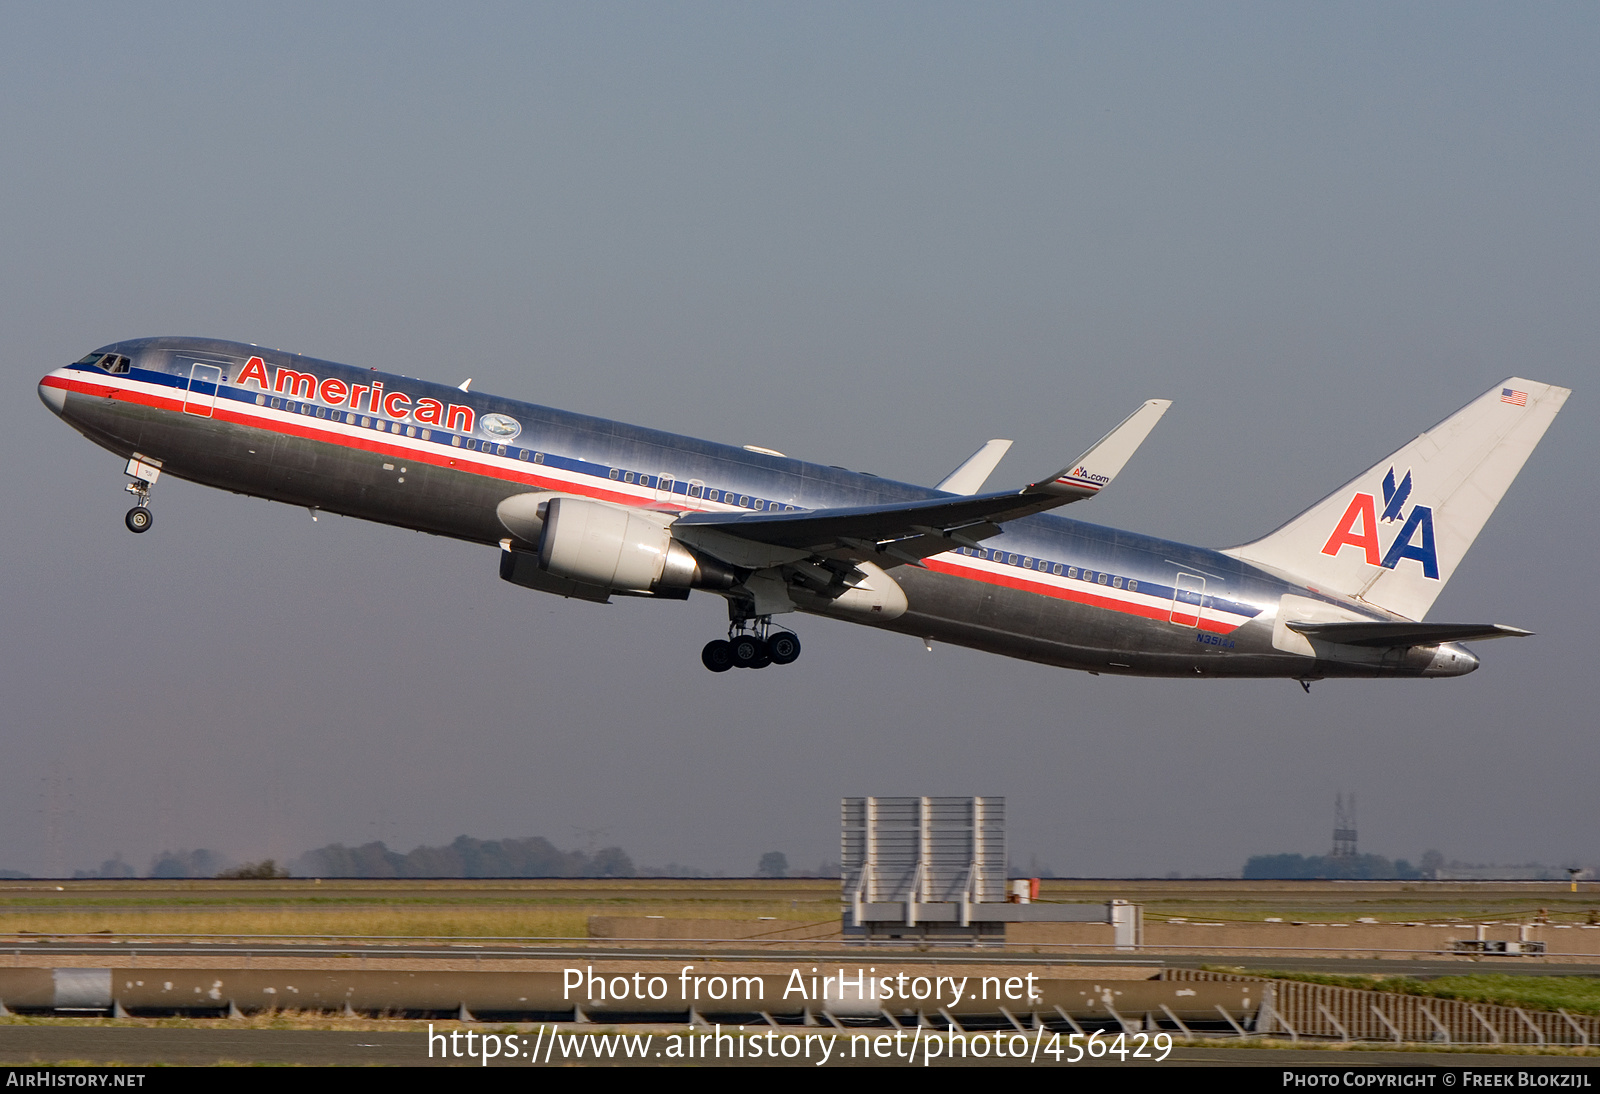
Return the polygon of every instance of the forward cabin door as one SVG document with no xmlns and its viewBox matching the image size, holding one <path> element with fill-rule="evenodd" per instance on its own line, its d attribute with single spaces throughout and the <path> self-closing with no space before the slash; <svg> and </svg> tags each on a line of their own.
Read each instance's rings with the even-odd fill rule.
<svg viewBox="0 0 1600 1094">
<path fill-rule="evenodd" d="M 199 363 L 193 363 L 184 405 L 184 412 L 210 418 L 213 414 L 218 389 L 222 376 L 222 370 L 218 366 Z"/>
</svg>

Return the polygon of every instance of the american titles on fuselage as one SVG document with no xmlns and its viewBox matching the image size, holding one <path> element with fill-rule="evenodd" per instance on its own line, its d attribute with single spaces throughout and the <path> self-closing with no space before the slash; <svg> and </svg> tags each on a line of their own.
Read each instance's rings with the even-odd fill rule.
<svg viewBox="0 0 1600 1094">
<path fill-rule="evenodd" d="M 366 384 L 351 383 L 335 378 L 321 379 L 312 373 L 277 367 L 270 378 L 264 360 L 253 355 L 243 366 L 234 382 L 240 386 L 254 385 L 262 394 L 257 401 L 263 405 L 269 393 L 307 400 L 315 398 L 331 407 L 349 407 L 352 412 L 373 414 L 382 413 L 392 419 L 430 425 L 469 434 L 474 431 L 475 412 L 470 406 L 444 402 L 430 397 L 414 398 L 399 390 L 384 391 L 384 381 L 375 379 Z M 514 438 L 521 431 L 520 423 L 504 414 L 489 414 L 483 420 L 484 430 L 504 439 Z"/>
</svg>

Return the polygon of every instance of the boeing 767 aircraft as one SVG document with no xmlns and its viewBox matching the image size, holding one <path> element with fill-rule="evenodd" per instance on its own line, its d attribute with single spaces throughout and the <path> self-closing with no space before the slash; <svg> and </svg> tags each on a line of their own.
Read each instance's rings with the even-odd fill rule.
<svg viewBox="0 0 1600 1094">
<path fill-rule="evenodd" d="M 38 393 L 49 408 L 86 437 L 124 459 L 136 505 L 125 518 L 134 533 L 151 528 L 150 490 L 164 474 L 231 491 L 498 547 L 501 578 L 526 588 L 603 603 L 613 595 L 682 599 L 701 589 L 727 599 L 729 634 L 705 645 L 701 659 L 711 671 L 789 664 L 800 655 L 799 638 L 772 620 L 798 610 L 1090 673 L 1155 676 L 1327 678 L 1460 676 L 1479 663 L 1459 642 L 1531 633 L 1506 625 L 1423 621 L 1433 602 L 1571 392 L 1522 378 L 1507 379 L 1262 539 L 1218 551 L 1074 521 L 1050 511 L 1092 497 L 1112 482 L 1170 404 L 1149 400 L 1068 466 L 1018 489 L 984 492 L 983 485 L 1011 442 L 992 440 L 937 485 L 922 487 L 799 460 L 765 449 L 721 445 L 444 385 L 225 341 L 171 337 L 118 341 L 42 378 Z"/>
</svg>

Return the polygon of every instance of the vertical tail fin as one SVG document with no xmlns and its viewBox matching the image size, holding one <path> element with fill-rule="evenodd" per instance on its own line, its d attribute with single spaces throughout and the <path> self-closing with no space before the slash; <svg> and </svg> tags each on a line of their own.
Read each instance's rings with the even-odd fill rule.
<svg viewBox="0 0 1600 1094">
<path fill-rule="evenodd" d="M 1423 618 L 1569 395 L 1571 390 L 1519 378 L 1509 378 L 1263 539 L 1226 550 L 1226 554 L 1326 591 L 1351 595 L 1415 621 Z"/>
</svg>

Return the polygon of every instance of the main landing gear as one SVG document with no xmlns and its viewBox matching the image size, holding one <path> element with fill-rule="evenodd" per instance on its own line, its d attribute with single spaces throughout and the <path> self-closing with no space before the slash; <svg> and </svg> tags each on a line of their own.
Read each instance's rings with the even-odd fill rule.
<svg viewBox="0 0 1600 1094">
<path fill-rule="evenodd" d="M 127 491 L 135 496 L 137 505 L 125 514 L 125 525 L 131 532 L 142 533 L 148 530 L 153 522 L 153 516 L 149 507 L 150 483 L 143 480 L 136 480 L 126 485 Z"/>
<path fill-rule="evenodd" d="M 785 630 L 771 630 L 770 616 L 752 620 L 737 620 L 731 624 L 728 640 L 713 640 L 702 649 L 701 659 L 706 668 L 714 672 L 724 672 L 733 667 L 762 668 L 770 664 L 787 665 L 796 660 L 800 653 L 800 642 L 797 635 Z"/>
</svg>

